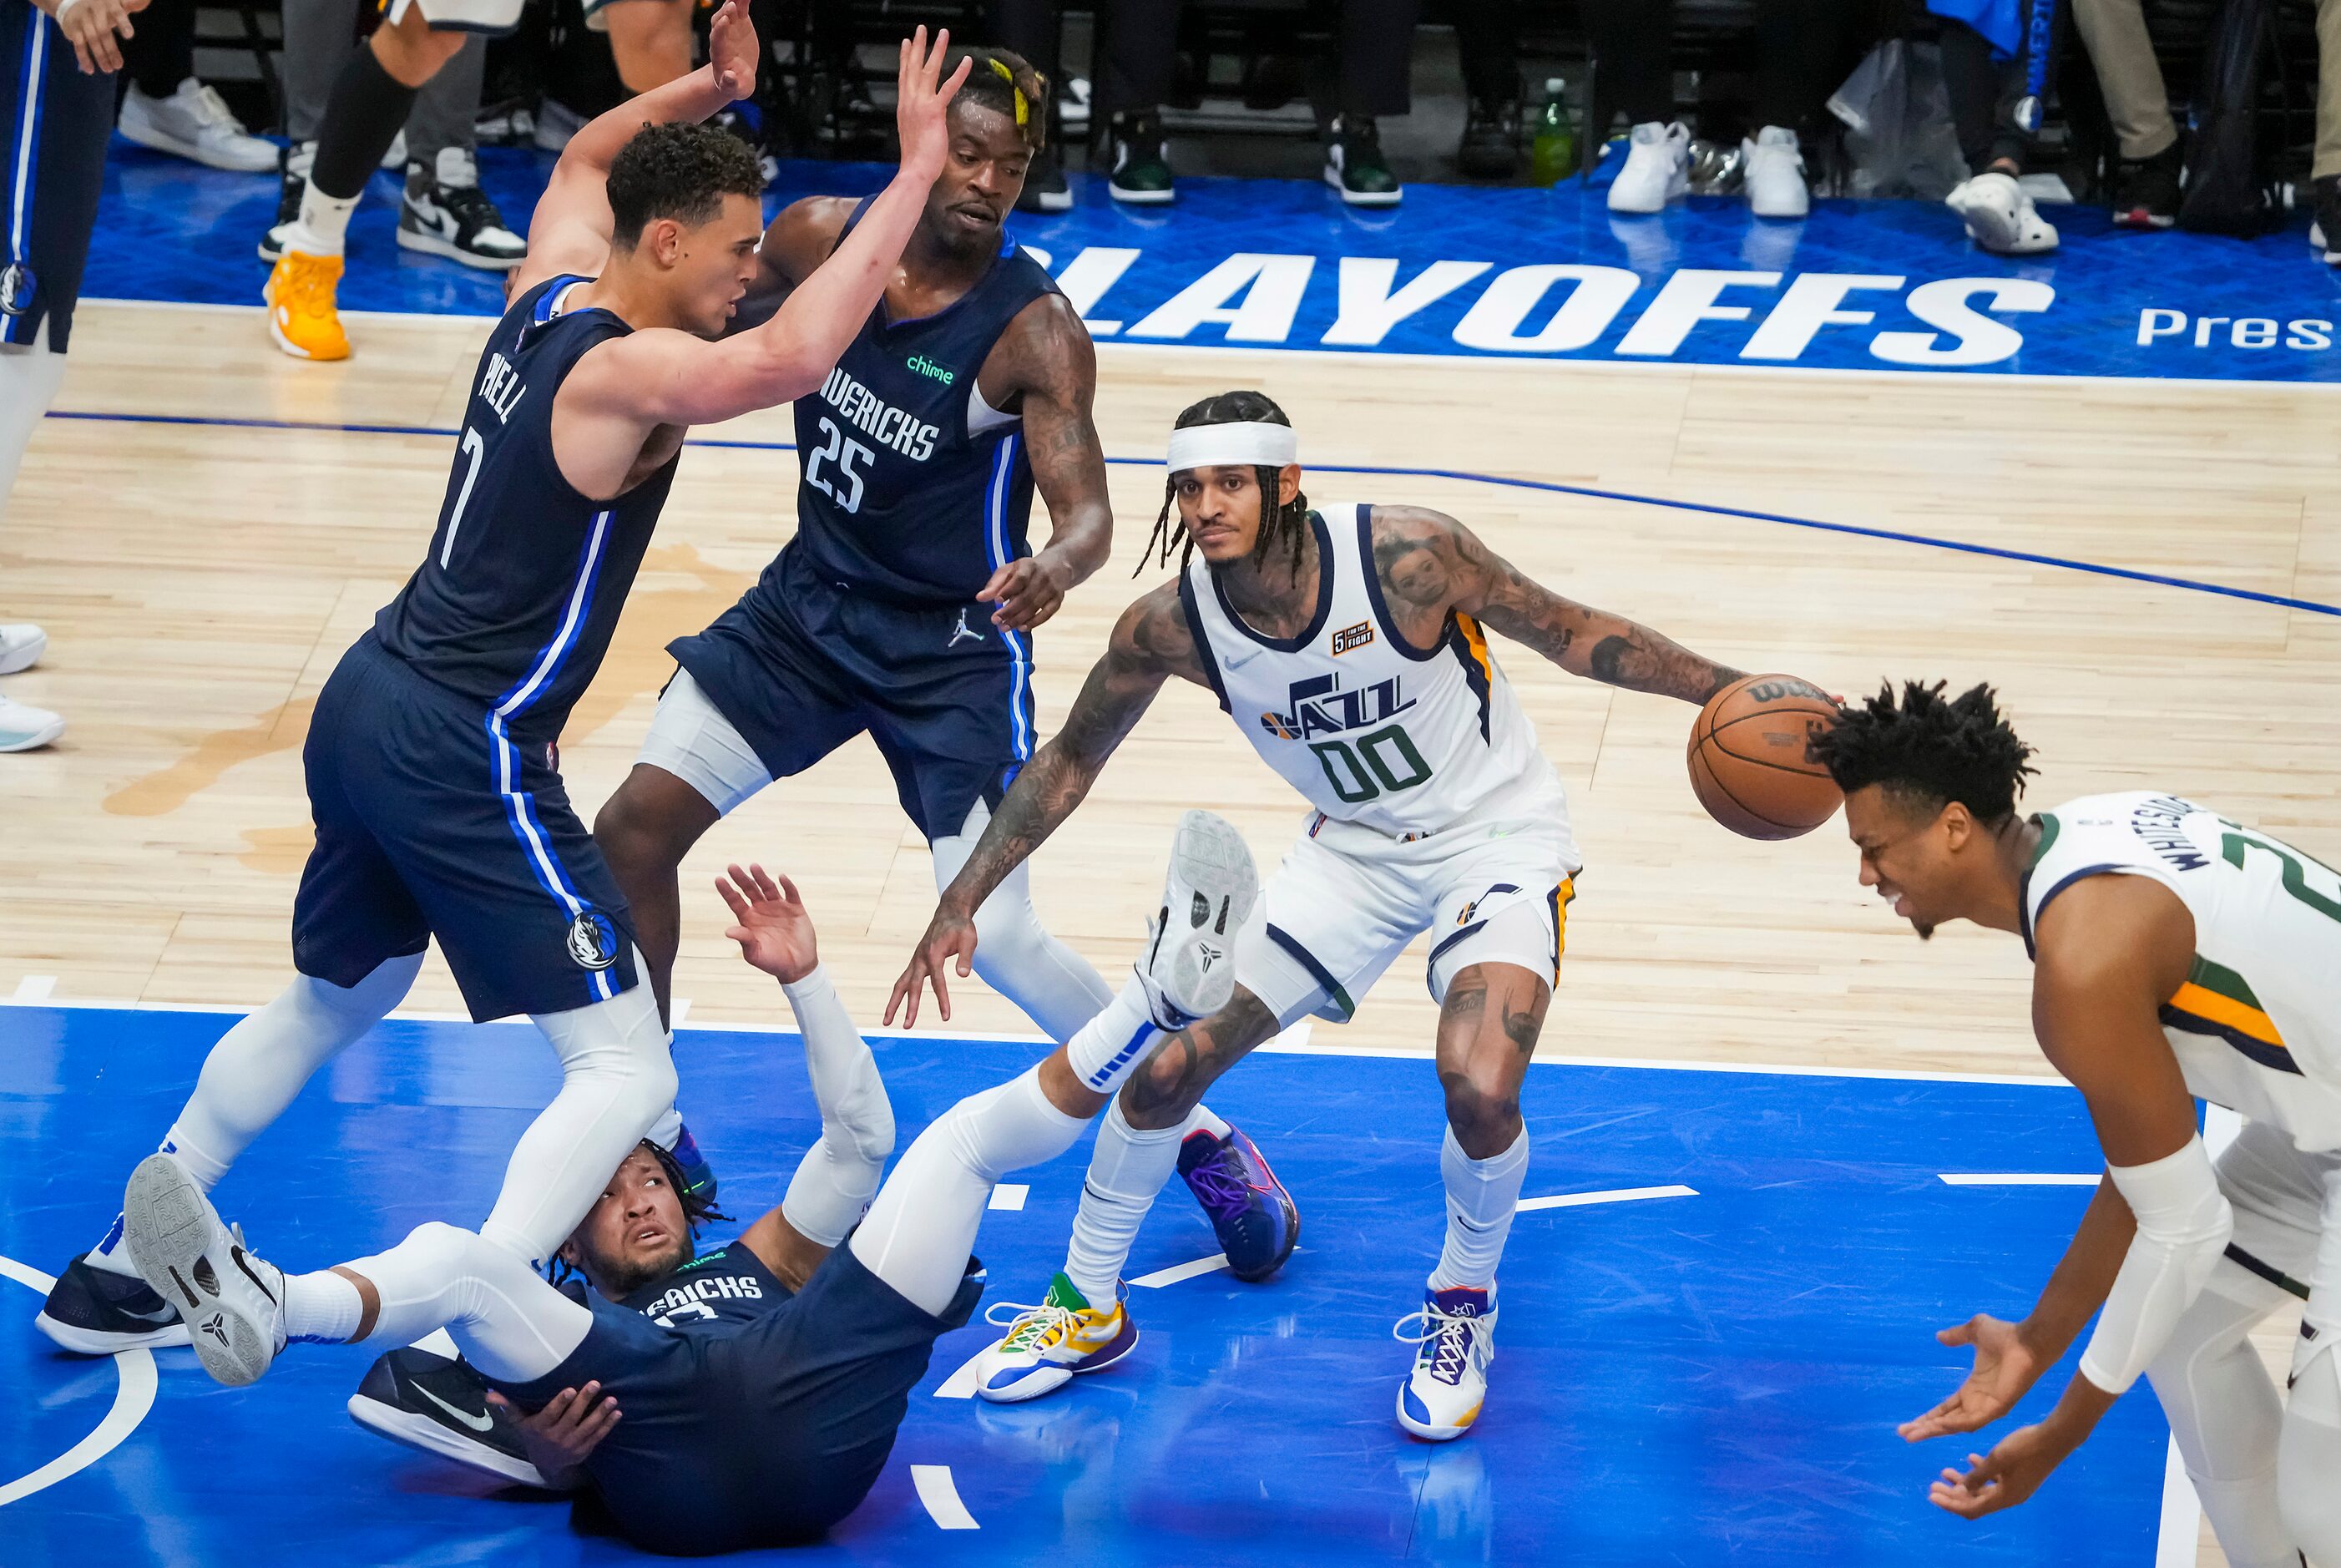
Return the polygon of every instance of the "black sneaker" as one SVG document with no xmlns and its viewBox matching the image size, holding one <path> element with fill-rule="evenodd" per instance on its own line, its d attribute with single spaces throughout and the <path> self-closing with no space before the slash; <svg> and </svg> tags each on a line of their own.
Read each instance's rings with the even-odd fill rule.
<svg viewBox="0 0 2341 1568">
<path fill-rule="evenodd" d="M 1074 201 L 1063 171 L 1061 151 L 1053 143 L 1043 147 L 1031 161 L 1016 205 L 1018 211 L 1042 214 L 1055 214 L 1071 210 Z"/>
<path fill-rule="evenodd" d="M 2179 144 L 2175 141 L 2169 148 L 2149 158 L 2121 161 L 2117 173 L 2112 220 L 2118 226 L 2140 229 L 2167 229 L 2175 225 L 2180 204 L 2183 156 Z"/>
<path fill-rule="evenodd" d="M 1517 176 L 1521 163 L 1519 141 L 1520 106 L 1518 102 L 1474 98 L 1469 105 L 1466 125 L 1458 151 L 1458 164 L 1461 172 L 1474 178 L 1508 179 Z"/>
<path fill-rule="evenodd" d="M 2310 247 L 2318 252 L 2327 265 L 2341 265 L 2341 175 L 2327 175 L 2314 179 L 2311 183 L 2315 217 L 2309 234 Z"/>
<path fill-rule="evenodd" d="M 526 241 L 505 226 L 502 215 L 477 183 L 475 160 L 468 149 L 451 147 L 439 150 L 434 169 L 411 164 L 396 239 L 400 247 L 444 256 L 473 268 L 503 272 L 515 268 L 526 255 Z"/>
<path fill-rule="evenodd" d="M 297 221 L 315 150 L 314 141 L 289 145 L 279 151 L 280 194 L 277 212 L 257 247 L 260 258 L 272 263 L 282 260 L 284 234 Z"/>
<path fill-rule="evenodd" d="M 543 1477 L 527 1458 L 513 1417 L 508 1411 L 488 1403 L 486 1383 L 467 1363 L 412 1346 L 387 1353 L 376 1360 L 346 1405 L 349 1414 L 361 1425 L 389 1439 L 517 1483 L 543 1488 Z"/>
<path fill-rule="evenodd" d="M 1338 190 L 1346 205 L 1384 207 L 1400 204 L 1403 188 L 1390 168 L 1380 148 L 1376 123 L 1366 116 L 1341 116 L 1334 122 L 1322 177 L 1328 185 Z"/>
<path fill-rule="evenodd" d="M 75 1257 L 59 1278 L 34 1322 L 58 1346 L 78 1354 L 103 1355 L 131 1349 L 188 1345 L 190 1336 L 175 1308 L 138 1278 L 90 1266 L 85 1253 Z"/>
<path fill-rule="evenodd" d="M 1114 200 L 1136 205 L 1161 205 L 1175 200 L 1175 183 L 1167 157 L 1161 119 L 1153 115 L 1114 117 L 1111 136 L 1113 157 L 1109 191 Z"/>
</svg>

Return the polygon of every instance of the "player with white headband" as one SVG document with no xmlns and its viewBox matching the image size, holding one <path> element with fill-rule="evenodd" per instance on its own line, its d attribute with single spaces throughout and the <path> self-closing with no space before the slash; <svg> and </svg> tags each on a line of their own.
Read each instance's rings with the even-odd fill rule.
<svg viewBox="0 0 2341 1568">
<path fill-rule="evenodd" d="M 1126 610 L 1060 733 L 1023 769 L 941 902 L 889 1006 L 910 1002 L 931 982 L 947 1019 L 946 965 L 968 974 L 982 898 L 1081 803 L 1106 761 L 1170 675 L 1210 688 L 1268 763 L 1316 809 L 1265 894 L 1264 918 L 1223 932 L 1239 980 L 1229 1004 L 1173 1034 L 1127 1082 L 1100 1130 L 1064 1270 L 982 1361 L 977 1392 L 994 1402 L 1030 1399 L 1121 1358 L 1137 1339 L 1119 1280 L 1142 1217 L 1192 1141 L 1215 1131 L 1197 1114 L 1206 1086 L 1246 1053 L 1310 1014 L 1341 1021 L 1412 939 L 1433 930 L 1427 981 L 1441 1009 L 1435 1054 L 1449 1126 L 1440 1158 L 1449 1213 L 1445 1243 L 1420 1311 L 1400 1321 L 1399 1337 L 1419 1344 L 1396 1406 L 1406 1430 L 1434 1441 L 1460 1436 L 1480 1412 L 1496 1320 L 1495 1273 L 1528 1164 L 1519 1094 L 1558 973 L 1566 908 L 1580 864 L 1562 787 L 1488 646 L 1482 625 L 1510 634 L 1576 675 L 1699 704 L 1740 675 L 1639 625 L 1556 596 L 1504 563 L 1455 519 L 1418 507 L 1310 502 L 1302 493 L 1297 438 L 1284 413 L 1259 392 L 1229 392 L 1186 409 L 1170 438 L 1166 500 L 1149 552 L 1184 539 L 1180 574 Z M 1259 1162 L 1225 1203 L 1245 1217 L 1219 1228 L 1274 1238 L 1275 1251 L 1245 1272 L 1264 1278 L 1290 1252 L 1295 1230 L 1290 1201 Z M 1173 900 L 1157 918 L 1178 932 L 1192 914 Z"/>
</svg>

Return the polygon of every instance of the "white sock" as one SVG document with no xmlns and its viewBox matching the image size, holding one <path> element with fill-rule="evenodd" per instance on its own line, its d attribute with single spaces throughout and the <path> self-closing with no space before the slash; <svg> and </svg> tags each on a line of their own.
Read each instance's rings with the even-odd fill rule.
<svg viewBox="0 0 2341 1568">
<path fill-rule="evenodd" d="M 488 1378 L 501 1382 L 528 1382 L 552 1373 L 578 1347 L 593 1323 L 593 1312 L 550 1285 L 508 1250 L 457 1227 L 432 1222 L 417 1228 L 390 1251 L 343 1265 L 373 1283 L 381 1303 L 366 1343 L 393 1347 L 409 1343 L 435 1329 L 445 1326 L 468 1361 Z"/>
<path fill-rule="evenodd" d="M 1143 988 L 1134 974 L 1116 995 L 1064 1044 L 1070 1064 L 1081 1084 L 1096 1092 L 1111 1094 L 1168 1035 L 1153 1026 Z"/>
<path fill-rule="evenodd" d="M 284 1326 L 291 1340 L 321 1343 L 346 1343 L 356 1334 L 363 1317 L 363 1300 L 356 1286 L 348 1278 L 329 1270 L 285 1276 Z"/>
<path fill-rule="evenodd" d="M 822 1125 L 822 1134 L 802 1158 L 781 1205 L 787 1223 L 808 1239 L 833 1248 L 860 1221 L 879 1187 L 885 1162 L 892 1151 L 896 1128 L 873 1054 L 847 1014 L 823 965 L 800 982 L 783 987 L 804 1040 L 809 1074 Z"/>
<path fill-rule="evenodd" d="M 65 369 L 65 356 L 38 345 L 0 345 L 0 518 L 5 517 L 9 494 L 31 436 L 58 392 Z"/>
<path fill-rule="evenodd" d="M 1062 1044 L 1112 1000 L 1112 989 L 1090 963 L 1042 928 L 1030 897 L 1029 864 L 1020 864 L 999 884 L 974 915 L 979 942 L 973 965 L 984 982 L 1013 1002 L 1051 1038 Z M 966 862 L 991 816 L 985 804 L 978 799 L 960 834 L 931 842 L 938 889 L 945 889 Z"/>
<path fill-rule="evenodd" d="M 264 1008 L 240 1021 L 212 1048 L 202 1067 L 196 1089 L 181 1112 L 162 1148 L 175 1154 L 206 1193 L 212 1189 L 256 1136 L 282 1114 L 317 1070 L 361 1037 L 404 997 L 422 964 L 421 953 L 387 960 L 353 987 L 344 988 L 303 974 Z M 120 1243 L 121 1223 L 118 1214 L 104 1241 L 87 1255 L 89 1265 L 127 1275 L 135 1273 Z"/>
<path fill-rule="evenodd" d="M 1101 1123 L 1068 1250 L 1063 1272 L 1093 1306 L 1112 1302 L 1136 1236 L 1146 1213 L 1176 1169 L 1180 1145 L 1193 1122 L 1157 1130 L 1135 1129 L 1127 1122 L 1117 1097 Z"/>
<path fill-rule="evenodd" d="M 1450 1127 L 1444 1135 L 1440 1163 L 1446 1194 L 1448 1223 L 1444 1249 L 1428 1283 L 1434 1292 L 1459 1287 L 1485 1288 L 1491 1285 L 1517 1206 L 1528 1163 L 1530 1141 L 1524 1126 L 1510 1146 L 1487 1160 L 1474 1161 L 1464 1153 Z"/>
<path fill-rule="evenodd" d="M 1207 1131 L 1219 1139 L 1225 1140 L 1231 1131 L 1231 1126 L 1205 1105 L 1199 1104 L 1190 1114 L 1181 1129 L 1182 1134 L 1198 1130 Z"/>
<path fill-rule="evenodd" d="M 312 180 L 304 185 L 297 223 L 286 236 L 286 248 L 314 255 L 340 256 L 344 249 L 346 227 L 360 197 L 334 198 L 321 193 Z"/>
<path fill-rule="evenodd" d="M 909 1301 L 930 1314 L 941 1315 L 957 1293 L 992 1186 L 1010 1172 L 1054 1158 L 1071 1146 L 1086 1124 L 1051 1104 L 1041 1085 L 1038 1065 L 1014 1080 L 961 1101 L 930 1125 L 905 1152 L 847 1244 L 864 1265 Z"/>
<path fill-rule="evenodd" d="M 533 1016 L 563 1061 L 563 1088 L 523 1134 L 513 1152 L 497 1201 L 479 1233 L 535 1266 L 551 1257 L 587 1213 L 623 1159 L 673 1102 L 678 1083 L 651 986 L 642 983 L 609 1000 L 562 1013 Z M 637 972 L 647 973 L 646 963 L 636 954 Z"/>
</svg>

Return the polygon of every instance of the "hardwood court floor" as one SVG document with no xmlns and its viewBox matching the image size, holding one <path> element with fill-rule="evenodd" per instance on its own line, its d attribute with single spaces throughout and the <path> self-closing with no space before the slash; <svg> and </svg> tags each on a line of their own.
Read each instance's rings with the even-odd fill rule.
<svg viewBox="0 0 2341 1568">
<path fill-rule="evenodd" d="M 2316 613 L 2087 572 L 1637 501 L 1540 492 L 1457 476 L 1489 474 L 1877 528 L 2341 604 L 2341 455 L 2331 438 L 2338 393 L 2315 388 L 1434 362 L 1103 345 L 1098 418 L 1111 455 L 1151 457 L 1180 405 L 1228 385 L 1262 386 L 1291 411 L 1309 462 L 1408 471 L 1309 477 L 1313 498 L 1403 501 L 1453 512 L 1540 580 L 1750 669 L 1789 669 L 1850 693 L 1888 675 L 1994 680 L 2043 764 L 2033 803 L 2125 786 L 2178 790 L 2340 859 L 2341 620 Z M 9 693 L 65 712 L 72 728 L 56 749 L 4 759 L 5 896 L 0 899 L 0 992 L 50 975 L 59 998 L 254 1005 L 285 981 L 289 904 L 309 836 L 298 755 L 312 700 L 337 656 L 409 573 L 429 537 L 484 321 L 361 317 L 357 357 L 340 366 L 296 365 L 267 347 L 256 311 L 87 305 L 60 407 L 111 419 L 50 419 L 35 440 L 0 545 L 0 608 L 50 628 L 51 657 Z M 1784 845 L 1740 842 L 1699 814 L 1682 772 L 1688 708 L 1574 680 L 1508 644 L 1499 653 L 1569 786 L 1586 861 L 1546 1054 L 2000 1074 L 2043 1072 L 2026 1024 L 2026 959 L 2017 942 L 1961 928 L 1923 946 L 1858 884 L 1839 824 Z M 785 1022 L 767 983 L 732 960 L 708 880 L 727 859 L 762 859 L 803 886 L 850 1007 L 869 1025 L 933 902 L 930 863 L 872 747 L 861 741 L 722 824 L 691 861 L 678 991 L 696 1021 Z M 1131 955 L 1177 812 L 1200 804 L 1229 813 L 1272 866 L 1301 813 L 1201 691 L 1169 690 L 1034 870 L 1043 919 L 1109 972 Z M 588 816 L 626 770 L 671 665 L 662 648 L 728 606 L 791 531 L 797 459 L 782 449 L 692 449 L 607 664 L 563 740 L 572 794 Z M 1115 466 L 1115 558 L 1038 638 L 1042 729 L 1052 729 L 1134 585 L 1129 575 L 1161 498 L 1157 466 Z M 1316 1044 L 1421 1054 L 1433 1022 L 1417 954 L 1401 960 L 1348 1029 L 1315 1026 Z M 968 982 L 951 1026 L 992 1034 L 1024 1031 L 1021 1014 Z M 460 1002 L 434 958 L 409 1005 L 453 1012 Z M 782 444 L 789 423 L 770 414 L 703 435 Z M 393 429 L 257 428 L 224 419 Z"/>
</svg>

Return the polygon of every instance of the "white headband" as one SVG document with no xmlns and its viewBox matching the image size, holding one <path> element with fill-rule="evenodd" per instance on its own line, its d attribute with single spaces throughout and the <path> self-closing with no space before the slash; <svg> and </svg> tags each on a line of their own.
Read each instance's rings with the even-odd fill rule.
<svg viewBox="0 0 2341 1568">
<path fill-rule="evenodd" d="M 1281 467 L 1298 463 L 1297 433 L 1289 425 L 1260 422 L 1198 425 L 1173 430 L 1168 448 L 1168 467 L 1172 474 L 1206 466 L 1234 465 Z"/>
</svg>

